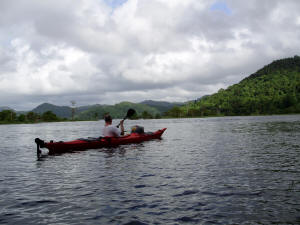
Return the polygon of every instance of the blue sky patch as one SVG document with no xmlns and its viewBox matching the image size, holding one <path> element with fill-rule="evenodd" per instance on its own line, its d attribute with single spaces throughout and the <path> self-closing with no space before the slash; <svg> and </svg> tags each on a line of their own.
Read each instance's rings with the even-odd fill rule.
<svg viewBox="0 0 300 225">
<path fill-rule="evenodd" d="M 226 3 L 227 2 L 221 1 L 216 1 L 210 8 L 210 10 L 215 11 L 221 11 L 228 15 L 231 15 L 232 14 L 232 10 L 230 9 Z"/>
<path fill-rule="evenodd" d="M 104 2 L 112 8 L 116 8 L 125 3 L 127 0 L 104 0 Z"/>
</svg>

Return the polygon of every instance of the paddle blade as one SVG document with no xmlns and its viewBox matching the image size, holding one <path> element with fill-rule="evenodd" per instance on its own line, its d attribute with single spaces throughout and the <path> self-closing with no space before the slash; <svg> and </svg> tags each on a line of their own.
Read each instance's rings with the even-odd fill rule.
<svg viewBox="0 0 300 225">
<path fill-rule="evenodd" d="M 136 112 L 134 109 L 130 108 L 127 112 L 126 118 L 129 118 L 133 116 Z"/>
<path fill-rule="evenodd" d="M 122 121 L 126 120 L 128 118 L 132 117 L 136 112 L 134 109 L 130 108 L 127 112 L 127 114 L 124 118 L 117 126 L 118 129 Z"/>
</svg>

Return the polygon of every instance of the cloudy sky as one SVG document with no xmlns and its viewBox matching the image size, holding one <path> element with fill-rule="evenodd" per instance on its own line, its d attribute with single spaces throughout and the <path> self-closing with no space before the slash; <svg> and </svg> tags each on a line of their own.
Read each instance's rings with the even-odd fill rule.
<svg viewBox="0 0 300 225">
<path fill-rule="evenodd" d="M 184 101 L 196 99 L 204 95 L 213 93 L 237 82 L 274 60 L 300 54 L 300 0 L 251 0 L 245 1 L 235 0 L 82 0 L 0 0 L 0 106 L 8 106 L 17 110 L 29 110 L 44 102 L 60 105 L 71 105 L 70 100 L 75 100 L 78 106 L 92 104 L 113 104 L 123 101 L 139 102 L 147 99 L 169 101 Z"/>
</svg>

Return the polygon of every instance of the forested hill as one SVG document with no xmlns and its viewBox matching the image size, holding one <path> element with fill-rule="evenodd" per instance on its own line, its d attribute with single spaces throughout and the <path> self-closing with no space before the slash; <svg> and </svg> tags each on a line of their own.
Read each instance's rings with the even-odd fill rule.
<svg viewBox="0 0 300 225">
<path fill-rule="evenodd" d="M 253 79 L 258 77 L 261 76 L 270 74 L 272 76 L 273 73 L 280 73 L 280 72 L 284 73 L 296 71 L 294 72 L 300 72 L 300 58 L 299 56 L 295 56 L 292 58 L 288 58 L 277 60 L 259 70 L 255 73 L 244 79 L 245 80 Z"/>
<path fill-rule="evenodd" d="M 58 106 L 51 104 L 47 103 L 43 103 L 32 110 L 31 111 L 38 114 L 42 114 L 47 111 L 50 111 L 56 114 L 58 117 L 63 118 L 70 118 L 72 113 L 72 111 L 71 107 L 65 106 Z"/>
<path fill-rule="evenodd" d="M 48 111 L 50 111 L 54 113 L 57 116 L 61 118 L 71 118 L 72 116 L 72 108 L 68 106 L 59 106 L 47 103 L 43 103 L 32 110 L 31 111 L 40 115 Z M 76 109 L 76 114 L 78 114 L 89 109 L 101 105 L 92 105 L 88 106 L 84 106 L 78 107 Z"/>
<path fill-rule="evenodd" d="M 198 101 L 191 102 L 183 107 L 176 107 L 166 113 L 168 116 L 175 117 L 192 117 L 203 116 L 254 115 L 280 114 L 291 113 L 300 113 L 300 56 L 294 56 L 296 57 L 283 59 L 275 61 L 259 70 L 255 73 L 244 79 L 239 83 L 231 86 L 226 89 L 227 90 L 221 89 L 215 94 L 202 98 Z"/>
<path fill-rule="evenodd" d="M 115 118 L 123 118 L 126 114 L 129 108 L 131 108 L 135 109 L 137 114 L 136 116 L 140 116 L 143 118 L 147 118 L 158 117 L 159 114 L 160 116 L 160 112 L 157 108 L 151 107 L 147 105 L 135 103 L 127 102 L 123 102 L 113 105 L 96 105 L 90 108 L 89 109 L 78 114 L 76 114 L 75 118 L 83 120 L 89 120 L 94 118 L 101 119 L 102 119 L 104 114 L 108 112 L 109 112 L 112 117 Z"/>
<path fill-rule="evenodd" d="M 123 118 L 126 114 L 126 113 L 129 108 L 133 108 L 137 111 L 137 116 L 142 116 L 140 117 L 147 118 L 158 117 L 162 112 L 158 109 L 154 107 L 149 106 L 145 104 L 141 104 L 128 102 L 123 102 L 113 105 L 99 105 L 99 104 L 87 106 L 75 107 L 75 114 L 74 118 L 80 120 L 102 119 L 105 113 L 110 112 L 113 118 Z M 40 115 L 48 111 L 52 112 L 56 115 L 61 118 L 66 118 L 70 119 L 72 116 L 72 108 L 67 106 L 58 106 L 51 104 L 47 103 L 43 103 L 32 110 L 32 112 L 36 113 Z"/>
<path fill-rule="evenodd" d="M 169 110 L 175 106 L 180 106 L 184 105 L 183 103 L 179 102 L 173 102 L 157 101 L 150 100 L 146 100 L 142 102 L 140 102 L 140 104 L 147 105 L 151 107 L 153 107 L 160 111 L 160 113 L 163 113 Z"/>
</svg>

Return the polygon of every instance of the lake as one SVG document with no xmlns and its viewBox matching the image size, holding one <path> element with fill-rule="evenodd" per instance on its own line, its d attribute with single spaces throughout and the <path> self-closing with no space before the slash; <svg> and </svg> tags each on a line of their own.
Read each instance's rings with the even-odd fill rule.
<svg viewBox="0 0 300 225">
<path fill-rule="evenodd" d="M 125 145 L 115 148 L 94 149 L 86 151 L 49 156 L 44 149 L 42 160 L 37 160 L 34 139 L 38 137 L 45 140 L 66 141 L 84 137 L 96 137 L 101 135 L 103 121 L 85 122 L 70 122 L 12 125 L 0 125 L 0 138 L 0 224 L 142 224 L 296 224 L 300 224 L 300 115 L 285 116 L 231 117 L 189 119 L 125 120 L 125 129 L 137 124 L 143 126 L 147 132 L 166 127 L 167 129 L 161 140 L 154 140 L 138 144 Z"/>
</svg>

